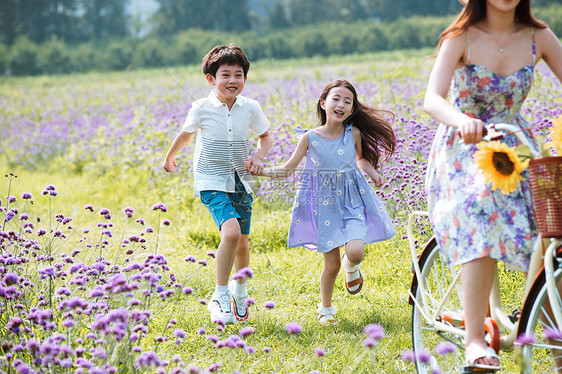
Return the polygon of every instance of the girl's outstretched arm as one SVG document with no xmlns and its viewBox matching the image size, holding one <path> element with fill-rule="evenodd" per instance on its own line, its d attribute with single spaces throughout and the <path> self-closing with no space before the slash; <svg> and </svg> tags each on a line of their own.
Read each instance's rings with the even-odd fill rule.
<svg viewBox="0 0 562 374">
<path fill-rule="evenodd" d="M 306 153 L 308 149 L 309 140 L 308 136 L 309 135 L 305 133 L 300 140 L 295 150 L 287 162 L 282 166 L 278 166 L 269 168 L 265 168 L 261 175 L 274 178 L 285 178 L 291 176 L 302 160 Z"/>
<path fill-rule="evenodd" d="M 362 157 L 362 152 L 361 135 L 360 130 L 353 126 L 352 130 L 354 142 L 356 150 L 356 163 L 359 169 L 363 172 L 367 174 L 372 180 L 376 187 L 382 186 L 383 182 L 383 178 L 376 170 L 370 162 Z"/>
</svg>

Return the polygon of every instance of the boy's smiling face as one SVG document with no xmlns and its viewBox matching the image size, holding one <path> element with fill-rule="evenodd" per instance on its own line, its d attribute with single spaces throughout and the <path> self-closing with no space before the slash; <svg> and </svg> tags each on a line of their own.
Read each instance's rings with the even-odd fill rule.
<svg viewBox="0 0 562 374">
<path fill-rule="evenodd" d="M 221 65 L 218 69 L 214 78 L 211 74 L 206 74 L 207 81 L 216 88 L 216 95 L 219 100 L 220 101 L 229 105 L 230 109 L 235 102 L 237 96 L 242 92 L 247 77 L 244 74 L 243 67 L 236 65 Z"/>
</svg>

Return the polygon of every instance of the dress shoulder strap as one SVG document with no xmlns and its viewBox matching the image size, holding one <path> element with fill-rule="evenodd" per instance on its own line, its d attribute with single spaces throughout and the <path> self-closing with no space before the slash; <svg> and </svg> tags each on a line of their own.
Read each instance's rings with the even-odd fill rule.
<svg viewBox="0 0 562 374">
<path fill-rule="evenodd" d="M 467 41 L 467 59 L 466 64 L 469 64 L 470 58 L 471 47 L 470 42 L 470 36 L 468 31 L 466 31 Z"/>
<path fill-rule="evenodd" d="M 535 36 L 535 32 L 534 27 L 531 27 L 531 34 L 532 44 L 533 62 L 533 66 L 535 65 L 536 61 L 536 53 Z"/>
</svg>

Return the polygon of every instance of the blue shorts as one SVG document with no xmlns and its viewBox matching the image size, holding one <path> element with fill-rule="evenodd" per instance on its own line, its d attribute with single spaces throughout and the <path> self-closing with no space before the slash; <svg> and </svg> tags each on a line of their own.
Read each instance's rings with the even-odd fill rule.
<svg viewBox="0 0 562 374">
<path fill-rule="evenodd" d="M 243 185 L 237 183 L 236 188 L 236 192 L 230 193 L 222 191 L 209 190 L 205 191 L 200 191 L 200 200 L 208 209 L 215 223 L 220 230 L 224 222 L 231 218 L 237 218 L 238 222 L 240 226 L 241 234 L 250 234 L 250 229 L 253 197 L 252 194 L 245 192 Z M 240 190 L 239 186 L 243 187 Z"/>
</svg>

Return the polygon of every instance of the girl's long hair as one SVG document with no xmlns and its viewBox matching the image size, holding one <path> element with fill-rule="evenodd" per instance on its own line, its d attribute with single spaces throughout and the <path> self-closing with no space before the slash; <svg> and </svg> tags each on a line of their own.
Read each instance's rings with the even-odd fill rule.
<svg viewBox="0 0 562 374">
<path fill-rule="evenodd" d="M 439 48 L 445 39 L 457 36 L 468 30 L 468 28 L 486 17 L 486 0 L 468 0 L 465 5 L 465 6 L 455 21 L 441 33 L 440 37 Z M 542 29 L 547 27 L 547 24 L 533 17 L 531 10 L 530 0 L 521 0 L 517 6 L 515 12 L 515 21 L 534 27 Z"/>
<path fill-rule="evenodd" d="M 324 89 L 317 104 L 317 113 L 319 120 L 319 126 L 326 124 L 326 112 L 321 106 L 321 101 L 325 101 L 331 89 L 338 87 L 344 87 L 353 93 L 353 112 L 345 121 L 343 125 L 352 124 L 359 129 L 361 133 L 362 155 L 368 161 L 377 169 L 382 156 L 382 161 L 386 161 L 391 157 L 395 150 L 396 141 L 392 125 L 395 117 L 392 112 L 385 110 L 381 110 L 365 105 L 358 101 L 356 90 L 351 83 L 346 80 L 336 80 L 329 83 Z"/>
</svg>

